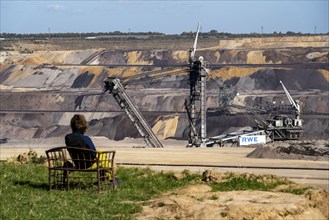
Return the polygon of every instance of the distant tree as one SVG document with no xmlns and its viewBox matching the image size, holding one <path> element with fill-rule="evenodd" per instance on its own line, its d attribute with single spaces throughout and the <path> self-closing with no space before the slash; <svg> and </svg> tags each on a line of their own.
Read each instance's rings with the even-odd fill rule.
<svg viewBox="0 0 329 220">
<path fill-rule="evenodd" d="M 218 31 L 216 30 L 212 30 L 209 32 L 211 35 L 215 35 L 218 34 Z"/>
<path fill-rule="evenodd" d="M 291 31 L 287 31 L 286 34 L 287 35 L 291 36 L 296 34 L 295 33 Z"/>
</svg>

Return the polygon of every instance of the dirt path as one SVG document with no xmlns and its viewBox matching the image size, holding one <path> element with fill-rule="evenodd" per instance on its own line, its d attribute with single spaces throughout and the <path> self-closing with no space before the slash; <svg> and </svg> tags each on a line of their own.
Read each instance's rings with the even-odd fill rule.
<svg viewBox="0 0 329 220">
<path fill-rule="evenodd" d="M 128 139 L 121 141 L 113 141 L 100 137 L 93 137 L 94 144 L 103 149 L 115 149 L 117 153 L 116 156 L 116 162 L 121 166 L 146 166 L 156 170 L 169 170 L 177 172 L 181 172 L 185 169 L 195 172 L 201 173 L 208 169 L 212 169 L 218 172 L 232 172 L 262 174 L 272 174 L 288 178 L 298 183 L 329 189 L 329 161 L 292 160 L 288 160 L 259 158 L 247 158 L 246 156 L 256 148 L 232 148 L 228 147 L 220 148 L 185 148 L 186 142 L 182 141 L 167 140 L 163 142 L 165 147 L 160 149 L 150 148 L 132 148 L 144 146 L 144 142 L 140 139 Z M 55 138 L 53 139 L 44 139 L 26 140 L 23 142 L 13 142 L 0 145 L 0 159 L 5 160 L 10 157 L 16 156 L 21 153 L 28 152 L 30 148 L 34 150 L 40 155 L 44 155 L 46 149 L 64 145 L 62 138 Z"/>
</svg>

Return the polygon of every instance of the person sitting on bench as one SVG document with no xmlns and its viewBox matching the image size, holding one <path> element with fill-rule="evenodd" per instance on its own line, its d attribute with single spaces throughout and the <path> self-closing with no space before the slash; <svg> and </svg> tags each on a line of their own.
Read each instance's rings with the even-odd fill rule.
<svg viewBox="0 0 329 220">
<path fill-rule="evenodd" d="M 67 147 L 84 148 L 96 151 L 94 144 L 88 136 L 84 135 L 88 128 L 87 122 L 84 116 L 79 114 L 75 114 L 72 118 L 70 122 L 71 128 L 73 132 L 65 136 L 65 143 Z M 109 162 L 106 157 L 106 154 L 100 154 L 100 158 L 96 158 L 96 154 L 93 152 L 74 150 L 76 149 L 70 149 L 69 152 L 73 162 L 75 166 L 80 169 L 96 169 L 97 165 L 104 168 L 109 168 L 110 166 Z M 103 150 L 98 150 L 101 152 Z M 100 161 L 95 161 L 98 159 Z M 110 175 L 105 174 L 108 176 Z M 104 176 L 104 174 L 101 175 Z"/>
<path fill-rule="evenodd" d="M 72 118 L 70 122 L 71 130 L 72 128 L 72 133 L 69 134 L 65 136 L 65 144 L 69 147 L 84 148 L 96 151 L 96 149 L 93 142 L 92 141 L 88 136 L 84 135 L 88 128 L 88 125 L 86 120 L 84 116 L 79 114 L 75 114 Z M 69 152 L 74 163 L 76 167 L 82 168 L 83 169 L 91 167 L 94 162 L 95 158 L 95 154 L 91 152 L 89 154 L 85 153 L 82 155 L 81 151 L 79 151 L 69 150 L 72 152 Z M 90 157 L 90 161 L 86 163 L 79 163 L 79 159 L 85 159 Z"/>
</svg>

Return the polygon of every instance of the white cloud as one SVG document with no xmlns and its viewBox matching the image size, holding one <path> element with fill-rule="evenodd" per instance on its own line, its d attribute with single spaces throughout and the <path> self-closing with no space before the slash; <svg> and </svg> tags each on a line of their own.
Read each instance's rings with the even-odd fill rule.
<svg viewBox="0 0 329 220">
<path fill-rule="evenodd" d="M 48 10 L 55 11 L 61 11 L 65 10 L 65 6 L 63 5 L 58 4 L 54 4 L 52 5 L 48 5 L 47 8 Z"/>
</svg>

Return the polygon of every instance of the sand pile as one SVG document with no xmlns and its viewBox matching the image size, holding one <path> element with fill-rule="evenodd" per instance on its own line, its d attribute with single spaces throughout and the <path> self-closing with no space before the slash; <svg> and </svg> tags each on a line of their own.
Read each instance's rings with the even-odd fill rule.
<svg viewBox="0 0 329 220">
<path fill-rule="evenodd" d="M 314 160 L 329 161 L 329 142 L 324 140 L 318 140 L 316 141 L 309 141 L 301 142 L 303 141 L 295 142 L 277 142 L 269 144 L 265 146 L 259 147 L 249 154 L 247 157 L 252 158 L 262 158 L 285 159 L 289 159 L 310 160 Z"/>
<path fill-rule="evenodd" d="M 317 209 L 312 207 L 312 202 L 300 196 L 284 193 L 278 193 L 258 191 L 220 192 L 211 192 L 210 186 L 204 185 L 194 185 L 180 190 L 172 192 L 158 199 L 148 201 L 143 208 L 143 212 L 137 216 L 137 219 L 224 219 L 245 219 L 246 216 L 249 219 L 302 219 L 315 220 L 326 219 L 322 213 Z"/>
<path fill-rule="evenodd" d="M 290 182 L 285 182 L 282 178 L 271 175 L 267 175 L 259 176 L 251 174 L 219 173 L 206 170 L 203 174 L 202 183 L 192 185 L 166 193 L 158 198 L 147 201 L 143 203 L 143 211 L 136 215 L 137 219 L 246 219 L 283 219 L 327 219 L 329 215 L 328 207 L 329 203 L 329 194 L 326 190 L 320 189 L 308 189 L 301 185 Z M 249 190 L 233 191 L 213 191 L 211 186 L 205 183 L 223 183 L 229 181 L 230 178 L 235 178 L 237 177 L 247 179 L 255 179 L 259 182 L 266 184 L 272 182 L 281 181 L 283 184 L 276 187 L 270 191 L 253 191 Z M 301 195 L 290 194 L 295 190 L 301 190 L 305 192 Z M 182 178 L 187 171 L 176 174 L 176 178 Z"/>
</svg>

